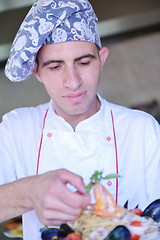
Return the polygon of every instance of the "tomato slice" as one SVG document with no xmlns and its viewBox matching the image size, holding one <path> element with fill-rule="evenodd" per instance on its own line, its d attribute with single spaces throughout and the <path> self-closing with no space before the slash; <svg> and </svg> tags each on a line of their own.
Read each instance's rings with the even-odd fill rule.
<svg viewBox="0 0 160 240">
<path fill-rule="evenodd" d="M 131 240 L 139 240 L 140 238 L 140 236 L 138 235 L 132 235 L 130 239 Z"/>
<path fill-rule="evenodd" d="M 131 212 L 137 215 L 141 215 L 142 214 L 142 210 L 138 208 L 133 209 L 129 210 Z"/>
<path fill-rule="evenodd" d="M 133 221 L 129 224 L 132 226 L 142 226 L 142 223 L 139 221 Z"/>
<path fill-rule="evenodd" d="M 67 235 L 67 239 L 70 240 L 82 240 L 82 238 L 80 234 L 76 233 L 70 233 Z"/>
</svg>

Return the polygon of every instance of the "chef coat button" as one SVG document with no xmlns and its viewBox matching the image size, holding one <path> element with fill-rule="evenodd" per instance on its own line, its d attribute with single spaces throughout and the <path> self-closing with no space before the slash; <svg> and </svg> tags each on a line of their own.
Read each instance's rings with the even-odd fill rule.
<svg viewBox="0 0 160 240">
<path fill-rule="evenodd" d="M 48 138 L 49 137 L 52 137 L 52 133 L 47 133 Z"/>
<path fill-rule="evenodd" d="M 113 185 L 112 184 L 112 181 L 108 181 L 107 184 L 109 186 Z"/>
<path fill-rule="evenodd" d="M 111 140 L 111 137 L 107 136 L 109 137 L 106 137 L 106 140 L 109 141 Z"/>
</svg>

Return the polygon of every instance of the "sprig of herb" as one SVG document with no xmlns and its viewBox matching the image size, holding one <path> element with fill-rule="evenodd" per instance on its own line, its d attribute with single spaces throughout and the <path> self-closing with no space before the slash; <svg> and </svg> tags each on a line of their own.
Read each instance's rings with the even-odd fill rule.
<svg viewBox="0 0 160 240">
<path fill-rule="evenodd" d="M 109 174 L 105 176 L 103 176 L 103 171 L 95 171 L 93 175 L 91 176 L 90 181 L 86 186 L 85 188 L 87 193 L 89 193 L 94 183 L 99 182 L 102 180 L 107 179 L 111 179 L 120 177 L 120 175 L 118 174 L 112 173 L 114 174 Z"/>
</svg>

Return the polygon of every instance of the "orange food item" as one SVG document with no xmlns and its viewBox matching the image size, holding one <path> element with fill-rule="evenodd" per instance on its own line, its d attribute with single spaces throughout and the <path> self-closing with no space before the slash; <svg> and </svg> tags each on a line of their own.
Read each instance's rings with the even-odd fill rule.
<svg viewBox="0 0 160 240">
<path fill-rule="evenodd" d="M 18 222 L 16 222 L 13 220 L 9 220 L 5 222 L 4 221 L 3 226 L 4 230 L 11 230 L 16 228 L 20 226 L 22 223 Z"/>
<path fill-rule="evenodd" d="M 142 223 L 139 221 L 133 221 L 129 224 L 132 226 L 142 226 Z"/>
<path fill-rule="evenodd" d="M 72 240 L 82 240 L 82 238 L 80 234 L 76 233 L 70 233 L 67 235 L 67 239 Z"/>
<path fill-rule="evenodd" d="M 132 235 L 130 239 L 131 240 L 139 240 L 140 238 L 140 236 L 138 235 Z"/>
<path fill-rule="evenodd" d="M 94 195 L 96 202 L 93 210 L 92 211 L 95 215 L 105 217 L 115 217 L 119 218 L 123 216 L 124 214 L 124 208 L 120 206 L 117 205 L 115 201 L 113 196 L 109 193 L 105 187 L 98 182 L 95 182 L 93 186 Z"/>
<path fill-rule="evenodd" d="M 140 216 L 142 214 L 142 210 L 138 208 L 133 209 L 129 210 L 131 212 L 135 214 Z"/>
</svg>

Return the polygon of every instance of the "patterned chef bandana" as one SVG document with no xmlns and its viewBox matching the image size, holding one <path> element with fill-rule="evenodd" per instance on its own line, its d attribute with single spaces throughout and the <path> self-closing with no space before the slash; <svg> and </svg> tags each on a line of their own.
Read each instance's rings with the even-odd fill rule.
<svg viewBox="0 0 160 240">
<path fill-rule="evenodd" d="M 97 29 L 97 18 L 90 3 L 86 0 L 37 0 L 30 10 L 23 22 L 14 40 L 11 48 L 10 55 L 5 68 L 5 73 L 8 78 L 12 81 L 18 82 L 29 78 L 32 73 L 33 67 L 34 69 L 34 64 L 38 50 L 40 49 L 42 45 L 68 41 L 79 40 L 88 41 L 97 44 L 101 49 L 101 44 L 99 36 Z"/>
</svg>

